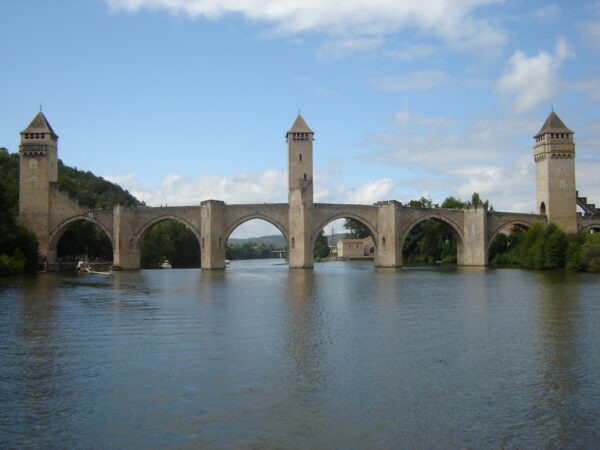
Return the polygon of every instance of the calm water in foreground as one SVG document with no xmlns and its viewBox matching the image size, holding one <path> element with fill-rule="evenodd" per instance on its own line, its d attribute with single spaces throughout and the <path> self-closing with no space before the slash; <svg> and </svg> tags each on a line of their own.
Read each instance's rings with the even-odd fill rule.
<svg viewBox="0 0 600 450">
<path fill-rule="evenodd" d="M 190 270 L 123 272 L 111 276 L 54 274 L 0 281 L 0 447 L 123 448 L 395 448 L 466 447 L 579 448 L 597 446 L 600 439 L 600 281 L 599 275 L 532 272 L 505 269 L 407 268 L 398 271 L 374 269 L 370 263 L 323 263 L 312 271 L 292 270 L 271 261 L 234 262 L 226 272 Z"/>
</svg>

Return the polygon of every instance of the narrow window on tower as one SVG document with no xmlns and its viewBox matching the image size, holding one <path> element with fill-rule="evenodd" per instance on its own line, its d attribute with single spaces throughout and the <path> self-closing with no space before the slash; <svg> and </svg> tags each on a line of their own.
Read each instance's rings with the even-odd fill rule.
<svg viewBox="0 0 600 450">
<path fill-rule="evenodd" d="M 302 162 L 302 154 L 300 154 L 299 157 L 299 161 Z"/>
<path fill-rule="evenodd" d="M 304 179 L 306 182 L 307 178 L 307 176 L 305 173 L 304 175 Z"/>
</svg>

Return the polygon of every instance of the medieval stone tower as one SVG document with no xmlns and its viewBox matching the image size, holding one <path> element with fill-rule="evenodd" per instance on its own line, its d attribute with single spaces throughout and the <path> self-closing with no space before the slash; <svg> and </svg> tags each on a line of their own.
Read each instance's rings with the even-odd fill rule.
<svg viewBox="0 0 600 450">
<path fill-rule="evenodd" d="M 46 255 L 48 248 L 47 240 L 50 203 L 50 189 L 58 182 L 58 169 L 57 146 L 58 137 L 51 127 L 43 113 L 39 112 L 25 130 L 20 133 L 20 145 L 19 149 L 20 157 L 19 222 L 36 233 L 38 237 L 41 253 Z"/>
<path fill-rule="evenodd" d="M 575 166 L 575 146 L 573 137 L 574 132 L 568 129 L 555 112 L 552 111 L 539 132 L 535 135 L 534 154 L 536 169 L 536 191 L 537 213 L 546 215 L 549 222 L 555 223 L 568 233 L 577 233 Z"/>
<path fill-rule="evenodd" d="M 309 230 L 312 230 L 313 206 L 313 139 L 314 134 L 299 114 L 291 128 L 286 135 L 288 146 L 288 187 L 289 217 L 289 268 L 308 268 L 313 267 L 312 246 L 312 237 Z"/>
</svg>

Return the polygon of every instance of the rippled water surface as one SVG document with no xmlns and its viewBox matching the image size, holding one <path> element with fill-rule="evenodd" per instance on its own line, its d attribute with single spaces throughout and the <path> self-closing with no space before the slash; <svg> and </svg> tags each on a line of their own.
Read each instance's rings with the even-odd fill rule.
<svg viewBox="0 0 600 450">
<path fill-rule="evenodd" d="M 125 448 L 392 448 L 469 447 L 576 448 L 597 446 L 600 439 L 600 277 L 596 275 L 534 272 L 504 269 L 406 268 L 398 271 L 374 269 L 371 263 L 322 263 L 314 271 L 292 270 L 271 261 L 234 262 L 225 272 L 186 270 L 122 272 L 113 276 L 52 274 L 0 281 L 0 447 Z"/>
</svg>

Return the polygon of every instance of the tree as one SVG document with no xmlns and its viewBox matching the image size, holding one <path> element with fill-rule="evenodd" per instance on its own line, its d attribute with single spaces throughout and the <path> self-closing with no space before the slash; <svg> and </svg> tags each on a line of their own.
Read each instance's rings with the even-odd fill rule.
<svg viewBox="0 0 600 450">
<path fill-rule="evenodd" d="M 432 201 L 422 196 L 419 200 L 413 200 L 409 201 L 407 205 L 408 207 L 421 208 L 433 208 L 438 206 L 434 205 Z"/>
<path fill-rule="evenodd" d="M 569 242 L 564 231 L 560 229 L 556 224 L 550 223 L 545 229 L 542 238 L 543 260 L 542 267 L 545 269 L 563 269 L 565 266 L 567 253 L 569 246 Z"/>
<path fill-rule="evenodd" d="M 370 231 L 367 226 L 360 222 L 354 219 L 347 218 L 344 223 L 344 228 L 349 230 L 349 238 L 360 239 L 365 238 L 371 235 Z"/>
<path fill-rule="evenodd" d="M 314 255 L 315 258 L 320 259 L 326 258 L 330 253 L 327 237 L 323 234 L 325 233 L 322 229 L 315 242 Z"/>
<path fill-rule="evenodd" d="M 157 268 L 159 264 L 166 259 L 170 261 L 173 267 L 198 267 L 200 264 L 200 250 L 198 242 L 193 232 L 184 225 L 173 220 L 166 220 L 155 225 L 147 231 L 141 242 L 141 263 L 143 268 Z"/>
<path fill-rule="evenodd" d="M 467 207 L 468 203 L 462 201 L 452 196 L 448 197 L 448 199 L 447 197 L 441 205 L 441 208 L 457 209 L 461 209 Z"/>
<path fill-rule="evenodd" d="M 91 259 L 112 260 L 112 245 L 109 239 L 106 235 L 98 226 L 91 222 L 85 221 L 78 221 L 69 227 L 60 238 L 57 248 L 57 256 L 64 260 L 69 260 L 78 259 L 85 256 Z"/>
<path fill-rule="evenodd" d="M 484 202 L 482 201 L 480 196 L 479 193 L 475 192 L 472 195 L 471 201 L 467 203 L 472 206 L 477 206 L 482 205 L 489 209 L 490 207 L 489 201 L 487 200 Z"/>
</svg>

